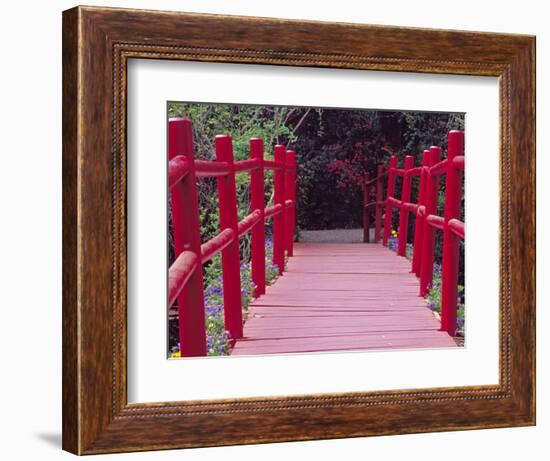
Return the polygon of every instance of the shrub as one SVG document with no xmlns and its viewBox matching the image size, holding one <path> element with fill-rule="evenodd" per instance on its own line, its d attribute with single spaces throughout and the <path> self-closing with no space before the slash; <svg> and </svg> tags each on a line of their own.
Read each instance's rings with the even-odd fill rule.
<svg viewBox="0 0 550 461">
<path fill-rule="evenodd" d="M 428 302 L 428 307 L 439 314 L 441 314 L 442 279 L 442 272 L 441 265 L 437 264 L 434 264 L 433 280 L 426 298 Z M 465 286 L 458 284 L 457 323 L 454 335 L 457 336 L 464 336 L 465 326 L 465 307 L 461 300 L 463 299 L 464 287 Z"/>
</svg>

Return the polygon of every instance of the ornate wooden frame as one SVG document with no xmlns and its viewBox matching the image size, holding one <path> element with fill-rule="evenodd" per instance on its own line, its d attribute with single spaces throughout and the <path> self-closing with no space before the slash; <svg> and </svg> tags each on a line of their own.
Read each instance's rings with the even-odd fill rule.
<svg viewBox="0 0 550 461">
<path fill-rule="evenodd" d="M 63 12 L 63 449 L 83 454 L 344 437 L 529 425 L 535 424 L 535 37 L 527 36 L 272 19 L 86 7 L 79 7 Z M 141 404 L 126 403 L 126 224 L 125 220 L 126 62 L 131 58 L 207 61 L 495 76 L 500 79 L 500 159 L 501 163 L 500 228 L 500 381 L 499 385 L 394 391 Z"/>
</svg>

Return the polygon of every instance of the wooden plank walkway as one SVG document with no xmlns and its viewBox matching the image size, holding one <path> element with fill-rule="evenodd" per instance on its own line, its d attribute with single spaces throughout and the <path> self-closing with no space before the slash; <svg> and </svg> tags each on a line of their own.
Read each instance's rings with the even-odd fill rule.
<svg viewBox="0 0 550 461">
<path fill-rule="evenodd" d="M 456 343 L 447 333 L 439 331 L 439 322 L 428 307 L 424 299 L 418 296 L 419 287 L 417 278 L 410 272 L 410 262 L 378 244 L 295 243 L 293 258 L 289 258 L 288 269 L 272 286 L 268 287 L 266 294 L 253 302 L 249 308 L 249 314 L 244 327 L 244 337 L 236 342 L 232 355 L 246 355 L 336 351 L 455 347 Z"/>
</svg>

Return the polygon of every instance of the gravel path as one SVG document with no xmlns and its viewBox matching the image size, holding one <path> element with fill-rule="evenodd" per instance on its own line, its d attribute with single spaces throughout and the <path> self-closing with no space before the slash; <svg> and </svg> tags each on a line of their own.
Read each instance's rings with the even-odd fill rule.
<svg viewBox="0 0 550 461">
<path fill-rule="evenodd" d="M 344 229 L 322 230 L 302 230 L 299 235 L 299 242 L 324 243 L 359 243 L 363 242 L 363 228 L 358 229 Z"/>
</svg>

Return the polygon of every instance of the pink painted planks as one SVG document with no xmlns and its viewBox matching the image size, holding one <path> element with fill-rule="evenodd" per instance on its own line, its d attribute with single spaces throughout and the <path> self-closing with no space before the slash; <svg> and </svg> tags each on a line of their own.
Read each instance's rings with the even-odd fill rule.
<svg viewBox="0 0 550 461">
<path fill-rule="evenodd" d="M 288 260 L 288 271 L 266 290 L 266 294 L 253 302 L 249 309 L 242 339 L 237 340 L 232 355 L 246 355 L 365 350 L 456 347 L 454 340 L 445 332 L 439 331 L 440 323 L 428 308 L 424 299 L 418 296 L 418 279 L 410 271 L 410 262 L 378 244 L 295 243 L 294 256 Z"/>
</svg>

